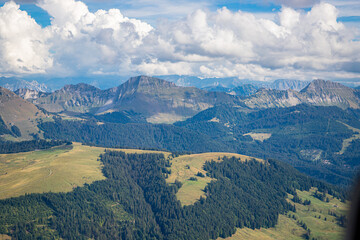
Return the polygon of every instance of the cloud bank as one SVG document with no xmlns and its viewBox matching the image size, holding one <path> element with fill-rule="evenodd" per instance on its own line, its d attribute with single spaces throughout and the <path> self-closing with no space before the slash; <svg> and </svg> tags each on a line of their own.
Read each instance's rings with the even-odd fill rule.
<svg viewBox="0 0 360 240">
<path fill-rule="evenodd" d="M 102 10 L 92 13 L 83 2 L 71 0 L 40 0 L 37 4 L 52 16 L 51 25 L 42 29 L 26 12 L 19 10 L 19 6 L 13 2 L 6 3 L 0 10 L 0 73 L 26 74 L 31 73 L 45 73 L 55 75 L 66 75 L 117 74 L 122 75 L 145 74 L 153 75 L 178 74 L 218 77 L 231 76 L 261 80 L 280 78 L 289 78 L 308 79 L 320 77 L 329 79 L 340 78 L 360 78 L 358 67 L 360 62 L 360 42 L 355 39 L 358 33 L 337 21 L 338 11 L 333 5 L 326 3 L 316 4 L 307 12 L 284 6 L 274 20 L 263 19 L 247 12 L 233 12 L 225 8 L 212 12 L 200 9 L 190 14 L 184 19 L 177 21 L 164 21 L 153 27 L 145 22 L 124 16 L 119 9 Z M 314 1 L 292 1 L 292 5 L 307 3 Z"/>
</svg>

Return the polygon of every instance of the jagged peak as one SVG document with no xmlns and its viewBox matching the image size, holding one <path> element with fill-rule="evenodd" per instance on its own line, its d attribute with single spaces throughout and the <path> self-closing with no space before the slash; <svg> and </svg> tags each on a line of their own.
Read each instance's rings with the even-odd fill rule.
<svg viewBox="0 0 360 240">
<path fill-rule="evenodd" d="M 328 89 L 352 89 L 339 83 L 328 80 L 319 79 L 315 79 L 307 86 L 300 92 L 311 92 L 323 90 Z"/>
</svg>

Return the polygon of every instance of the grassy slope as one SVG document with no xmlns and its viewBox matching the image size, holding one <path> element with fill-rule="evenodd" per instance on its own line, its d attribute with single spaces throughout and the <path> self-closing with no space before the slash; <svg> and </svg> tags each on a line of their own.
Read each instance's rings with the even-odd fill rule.
<svg viewBox="0 0 360 240">
<path fill-rule="evenodd" d="M 342 203 L 337 199 L 327 194 L 330 200 L 328 203 L 320 200 L 312 196 L 315 189 L 312 189 L 308 192 L 304 191 L 298 191 L 298 196 L 305 201 L 306 199 L 311 201 L 311 205 L 305 206 L 301 204 L 295 203 L 297 212 L 290 212 L 285 215 L 280 215 L 278 224 L 273 228 L 263 229 L 265 228 L 254 230 L 247 228 L 238 229 L 236 233 L 232 237 L 226 238 L 227 240 L 250 239 L 270 239 L 304 239 L 303 236 L 306 232 L 296 221 L 301 221 L 305 223 L 311 231 L 310 238 L 335 240 L 336 239 L 343 239 L 344 229 L 338 225 L 335 217 L 329 214 L 329 210 L 339 215 L 345 215 L 348 204 Z M 296 215 L 297 220 L 293 219 L 290 215 Z M 289 199 L 293 198 L 290 194 Z M 294 204 L 291 200 L 288 201 Z"/>
<path fill-rule="evenodd" d="M 197 201 L 201 196 L 205 197 L 203 190 L 208 183 L 212 180 L 216 180 L 209 177 L 197 177 L 196 176 L 197 173 L 200 172 L 206 175 L 206 171 L 203 170 L 203 166 L 206 161 L 212 161 L 210 160 L 218 161 L 219 157 L 221 158 L 224 156 L 231 157 L 233 156 L 239 158 L 244 161 L 247 159 L 249 160 L 252 158 L 247 156 L 238 154 L 231 153 L 227 153 L 211 152 L 212 153 L 207 153 L 187 155 L 183 155 L 172 159 L 171 162 L 171 173 L 166 181 L 169 183 L 174 183 L 176 179 L 183 184 L 177 193 L 177 198 L 181 201 L 182 205 L 190 205 Z M 188 179 L 191 177 L 196 177 L 197 178 L 197 181 L 192 181 Z M 263 161 L 258 159 L 256 160 Z"/>
<path fill-rule="evenodd" d="M 75 187 L 98 180 L 105 179 L 101 171 L 101 163 L 97 160 L 100 154 L 104 152 L 104 148 L 85 146 L 75 142 L 72 149 L 68 147 L 55 147 L 51 149 L 45 150 L 22 153 L 10 154 L 0 154 L 0 199 L 19 196 L 26 193 L 59 192 L 66 192 L 70 191 Z M 150 151 L 136 150 L 130 149 L 120 149 L 123 151 L 130 153 L 152 152 Z"/>
<path fill-rule="evenodd" d="M 1 97 L 0 98 L 1 102 L 0 109 L 0 114 L 7 126 L 10 126 L 12 124 L 16 125 L 20 130 L 22 134 L 22 137 L 26 139 L 30 139 L 32 134 L 38 133 L 39 130 L 37 126 L 37 119 L 48 117 L 44 113 L 39 110 L 36 106 L 18 96 L 14 93 L 4 88 L 0 88 Z"/>
</svg>

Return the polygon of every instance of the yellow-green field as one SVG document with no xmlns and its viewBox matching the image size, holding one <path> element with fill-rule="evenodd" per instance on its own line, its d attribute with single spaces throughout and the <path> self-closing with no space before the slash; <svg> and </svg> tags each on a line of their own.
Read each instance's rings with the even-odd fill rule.
<svg viewBox="0 0 360 240">
<path fill-rule="evenodd" d="M 171 124 L 178 121 L 182 121 L 186 120 L 187 117 L 186 117 L 172 113 L 158 113 L 154 115 L 153 115 L 146 119 L 147 121 L 148 122 L 156 124 L 164 123 L 169 124 Z"/>
<path fill-rule="evenodd" d="M 311 204 L 307 206 L 297 203 L 295 203 L 296 209 L 296 213 L 290 212 L 285 215 L 281 215 L 280 214 L 278 224 L 273 228 L 264 229 L 266 228 L 252 230 L 248 228 L 237 229 L 236 233 L 231 237 L 225 239 L 229 240 L 252 239 L 258 240 L 283 239 L 283 240 L 290 239 L 304 239 L 302 236 L 307 233 L 296 221 L 303 221 L 311 231 L 310 238 L 336 240 L 344 238 L 344 228 L 339 226 L 335 217 L 329 214 L 329 210 L 339 215 L 346 215 L 348 203 L 343 203 L 329 195 L 326 196 L 331 200 L 328 202 L 324 202 L 312 196 L 316 189 L 312 189 L 308 192 L 304 191 L 297 191 L 300 198 L 304 200 L 310 200 Z M 291 201 L 292 195 L 289 195 L 288 200 L 293 204 L 295 204 Z M 293 219 L 291 215 L 295 215 L 297 220 Z"/>
<path fill-rule="evenodd" d="M 81 186 L 85 183 L 90 183 L 94 181 L 104 179 L 101 170 L 101 163 L 97 161 L 98 157 L 105 150 L 102 148 L 83 146 L 80 144 L 74 144 L 73 147 L 69 146 L 64 146 L 56 147 L 46 150 L 28 152 L 24 153 L 8 154 L 0 154 L 0 199 L 11 197 L 19 196 L 26 193 L 59 192 L 71 191 L 75 186 Z"/>
<path fill-rule="evenodd" d="M 172 159 L 171 172 L 166 181 L 169 183 L 174 183 L 176 179 L 184 185 L 180 188 L 177 193 L 177 199 L 181 201 L 182 205 L 190 205 L 196 202 L 201 196 L 205 197 L 203 190 L 210 181 L 216 180 L 206 176 L 206 171 L 203 170 L 203 166 L 206 161 L 212 161 L 210 160 L 219 161 L 223 156 L 231 157 L 235 157 L 239 158 L 243 161 L 252 159 L 253 158 L 243 155 L 231 153 L 227 153 L 211 152 L 212 153 L 207 153 L 187 155 L 183 155 Z M 205 177 L 196 177 L 198 172 L 204 173 Z M 197 181 L 192 181 L 188 179 L 191 177 L 195 177 L 197 178 Z M 256 160 L 264 161 L 260 159 Z"/>
<path fill-rule="evenodd" d="M 251 133 L 247 133 L 242 136 L 247 136 L 247 135 L 251 137 L 253 140 L 257 140 L 263 142 L 263 141 L 268 139 L 270 138 L 272 134 L 270 133 L 259 133 L 249 132 Z"/>
<path fill-rule="evenodd" d="M 104 152 L 105 148 L 85 146 L 74 142 L 72 147 L 67 146 L 55 147 L 50 149 L 37 151 L 11 154 L 0 154 L 0 199 L 19 196 L 28 193 L 57 192 L 66 192 L 70 191 L 75 187 L 98 180 L 105 179 L 101 171 L 101 163 L 98 159 L 99 155 Z M 150 151 L 131 149 L 115 149 L 129 153 L 133 153 L 156 152 L 157 151 Z M 166 158 L 170 153 L 163 152 Z"/>
</svg>

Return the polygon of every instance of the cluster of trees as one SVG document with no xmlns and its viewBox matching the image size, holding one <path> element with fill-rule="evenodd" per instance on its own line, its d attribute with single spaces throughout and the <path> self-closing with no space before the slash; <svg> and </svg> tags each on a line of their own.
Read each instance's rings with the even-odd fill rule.
<svg viewBox="0 0 360 240">
<path fill-rule="evenodd" d="M 46 149 L 56 146 L 65 145 L 71 145 L 72 143 L 68 141 L 64 140 L 45 140 L 42 139 L 38 140 L 33 140 L 17 142 L 7 141 L 0 141 L 0 154 L 17 153 L 21 152 L 25 152 L 37 150 Z"/>
<path fill-rule="evenodd" d="M 0 234 L 10 234 L 14 239 L 32 239 L 43 235 L 51 238 L 78 239 L 210 239 L 229 236 L 235 232 L 236 227 L 248 227 L 252 229 L 262 227 L 273 227 L 277 222 L 278 214 L 290 210 L 295 211 L 294 206 L 286 202 L 287 192 L 294 192 L 295 188 L 306 190 L 314 186 L 336 194 L 343 198 L 343 193 L 330 186 L 306 177 L 285 164 L 273 160 L 263 163 L 254 160 L 242 162 L 235 158 L 224 158 L 222 162 L 207 162 L 204 167 L 210 176 L 217 179 L 205 187 L 206 198 L 202 197 L 194 205 L 182 206 L 175 196 L 177 190 L 181 187 L 181 183 L 167 185 L 165 178 L 169 163 L 163 154 L 126 154 L 122 152 L 108 151 L 99 158 L 104 165 L 103 172 L 107 179 L 77 188 L 73 191 L 68 193 L 56 193 L 34 194 L 0 201 Z"/>
</svg>

